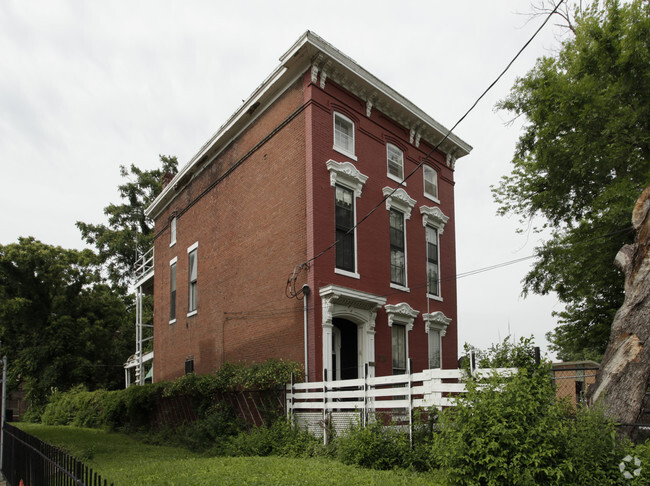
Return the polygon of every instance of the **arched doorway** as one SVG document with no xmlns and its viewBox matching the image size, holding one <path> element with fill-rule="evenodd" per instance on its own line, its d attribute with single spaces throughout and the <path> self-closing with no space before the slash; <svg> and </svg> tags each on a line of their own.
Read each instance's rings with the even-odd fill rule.
<svg viewBox="0 0 650 486">
<path fill-rule="evenodd" d="M 333 318 L 332 322 L 333 326 L 332 339 L 332 355 L 333 375 L 334 379 L 338 380 L 353 379 L 358 378 L 358 360 L 359 356 L 358 337 L 358 327 L 355 323 L 343 318 Z"/>
</svg>

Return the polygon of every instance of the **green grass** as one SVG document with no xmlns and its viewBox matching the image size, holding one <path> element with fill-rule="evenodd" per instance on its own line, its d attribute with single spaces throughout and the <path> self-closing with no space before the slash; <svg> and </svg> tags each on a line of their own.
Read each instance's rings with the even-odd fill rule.
<svg viewBox="0 0 650 486">
<path fill-rule="evenodd" d="M 90 466 L 105 478 L 119 486 L 144 485 L 367 485 L 426 485 L 445 484 L 440 476 L 402 471 L 374 471 L 344 465 L 336 461 L 322 458 L 314 459 L 302 459 L 279 457 L 208 457 L 179 448 L 149 445 L 141 442 L 128 435 L 68 426 L 47 426 L 35 424 L 18 424 L 21 429 L 65 450 Z"/>
</svg>

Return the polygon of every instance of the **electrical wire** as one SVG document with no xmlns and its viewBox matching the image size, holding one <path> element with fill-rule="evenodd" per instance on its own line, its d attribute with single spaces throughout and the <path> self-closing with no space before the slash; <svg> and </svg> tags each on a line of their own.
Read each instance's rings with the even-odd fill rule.
<svg viewBox="0 0 650 486">
<path fill-rule="evenodd" d="M 453 131 L 473 110 L 483 98 L 496 84 L 505 74 L 521 54 L 528 46 L 557 11 L 564 0 L 560 0 L 553 10 L 547 16 L 540 26 L 520 49 L 498 76 L 496 78 L 473 103 L 470 107 L 447 132 L 442 139 L 402 181 L 375 206 L 351 228 L 341 237 L 344 237 L 350 234 L 360 225 L 365 221 L 380 207 L 412 176 L 419 170 L 422 166 L 449 137 Z M 328 252 L 338 244 L 342 240 L 338 239 L 323 250 L 296 268 L 309 264 Z"/>
<path fill-rule="evenodd" d="M 282 308 L 270 309 L 266 308 L 262 311 L 225 312 L 226 320 L 234 320 L 279 317 L 298 313 L 302 314 L 304 309 L 281 307 Z M 469 277 L 496 270 L 523 262 L 537 257 L 537 254 L 526 256 L 467 271 L 458 273 L 454 275 L 439 279 L 437 283 L 442 283 Z M 625 228 L 572 243 L 565 244 L 564 247 L 574 247 L 592 245 L 595 241 L 599 245 L 604 244 L 604 239 L 624 233 L 634 232 L 634 228 L 630 225 Z M 402 294 L 402 289 L 378 295 L 380 297 L 389 297 L 393 295 Z M 427 287 L 427 282 L 410 286 L 411 291 Z M 307 307 L 310 311 L 315 309 L 315 305 Z M 270 304 L 278 301 L 268 302 Z"/>
</svg>

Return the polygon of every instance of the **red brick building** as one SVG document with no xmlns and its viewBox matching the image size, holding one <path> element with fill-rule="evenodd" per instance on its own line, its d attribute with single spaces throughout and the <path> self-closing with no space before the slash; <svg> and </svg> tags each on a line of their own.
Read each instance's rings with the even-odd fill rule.
<svg viewBox="0 0 650 486">
<path fill-rule="evenodd" d="M 433 152 L 446 133 L 445 128 L 340 51 L 308 31 L 280 58 L 281 64 L 181 170 L 146 211 L 155 219 L 154 352 L 154 381 L 176 378 L 188 371 L 208 374 L 227 361 L 260 361 L 275 357 L 305 362 L 310 381 L 321 380 L 325 368 L 330 378 L 361 377 L 367 364 L 371 376 L 405 372 L 409 358 L 415 371 L 430 367 L 456 368 L 457 360 L 454 165 L 456 159 L 468 154 L 472 147 L 452 134 Z M 424 164 L 400 186 L 401 182 L 424 160 Z"/>
</svg>

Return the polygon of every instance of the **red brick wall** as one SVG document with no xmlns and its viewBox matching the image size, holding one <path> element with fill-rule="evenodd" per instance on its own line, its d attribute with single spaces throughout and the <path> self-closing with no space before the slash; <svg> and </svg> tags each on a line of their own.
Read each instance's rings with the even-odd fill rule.
<svg viewBox="0 0 650 486">
<path fill-rule="evenodd" d="M 386 174 L 386 141 L 391 141 L 404 149 L 406 175 L 433 149 L 423 139 L 418 147 L 410 143 L 408 130 L 374 109 L 368 119 L 365 104 L 329 80 L 324 90 L 312 84 L 309 72 L 258 118 L 236 141 L 200 172 L 157 219 L 155 302 L 155 381 L 182 376 L 186 358 L 193 357 L 195 373 L 205 373 L 217 369 L 224 361 L 261 361 L 271 357 L 303 361 L 303 302 L 285 298 L 285 282 L 293 268 L 329 246 L 334 240 L 334 192 L 325 163 L 330 159 L 340 162 L 352 160 L 333 150 L 333 111 L 340 111 L 355 121 L 357 161 L 351 161 L 369 178 L 356 205 L 358 221 L 383 199 L 382 188 L 398 186 Z M 424 197 L 421 169 L 407 181 L 406 192 L 417 201 L 406 224 L 407 246 L 407 271 L 409 292 L 390 288 L 389 214 L 383 204 L 357 231 L 358 280 L 334 273 L 335 252 L 331 250 L 313 262 L 296 284 L 308 283 L 312 290 L 308 302 L 310 380 L 322 378 L 322 310 L 318 289 L 330 283 L 386 297 L 388 305 L 405 302 L 420 312 L 409 335 L 409 352 L 416 372 L 427 367 L 428 343 L 422 313 L 440 311 L 452 320 L 443 342 L 443 368 L 456 368 L 457 338 L 454 195 L 453 171 L 445 163 L 444 154 L 437 151 L 427 163 L 437 170 L 440 205 Z M 426 299 L 426 256 L 425 233 L 419 208 L 438 206 L 450 218 L 440 238 L 441 301 Z M 391 333 L 384 308 L 377 313 L 375 343 L 376 375 L 391 374 Z M 198 240 L 198 314 L 187 318 L 187 248 Z M 169 325 L 169 261 L 177 255 L 177 322 Z M 178 215 L 176 244 L 170 248 L 168 221 L 174 213 Z M 278 130 L 242 163 L 240 158 L 276 130 Z M 198 197 L 236 163 L 238 167 L 202 196 Z"/>
<path fill-rule="evenodd" d="M 214 161 L 197 176 L 156 220 L 157 239 L 155 245 L 154 327 L 155 381 L 175 378 L 183 374 L 185 359 L 193 356 L 195 373 L 213 372 L 225 361 L 262 361 L 271 357 L 302 361 L 303 355 L 302 303 L 286 298 L 284 292 L 286 279 L 293 266 L 306 258 L 305 239 L 305 178 L 304 113 L 300 112 L 220 182 L 199 199 L 201 193 L 302 106 L 302 83 L 297 83 L 280 98 Z M 188 318 L 188 247 L 198 241 L 198 313 Z M 169 260 L 177 256 L 177 321 L 169 325 Z M 170 248 L 169 220 L 173 213 L 177 214 L 177 243 Z"/>
<path fill-rule="evenodd" d="M 311 379 L 321 379 L 322 360 L 320 356 L 322 336 L 322 312 L 318 289 L 331 283 L 387 297 L 387 305 L 405 302 L 420 312 L 409 335 L 409 355 L 413 360 L 414 370 L 418 371 L 428 367 L 428 341 L 422 314 L 429 312 L 441 311 L 452 320 L 443 339 L 443 368 L 457 368 L 457 302 L 455 276 L 455 227 L 453 170 L 446 165 L 444 153 L 437 152 L 426 162 L 438 172 L 438 179 L 440 204 L 424 197 L 422 169 L 407 181 L 406 192 L 417 201 L 413 208 L 410 220 L 406 221 L 408 293 L 390 287 L 389 213 L 383 203 L 357 230 L 357 254 L 359 279 L 335 274 L 335 251 L 330 251 L 315 261 L 310 270 L 309 283 L 314 291 L 310 297 L 310 355 L 316 357 L 310 364 Z M 356 206 L 358 221 L 383 199 L 383 187 L 397 188 L 397 183 L 387 177 L 386 142 L 397 144 L 404 149 L 405 174 L 409 174 L 433 147 L 422 140 L 418 149 L 410 141 L 409 131 L 393 121 L 375 108 L 367 118 L 365 103 L 328 80 L 324 91 L 318 86 L 310 84 L 307 89 L 312 99 L 307 111 L 308 128 L 306 133 L 311 134 L 312 151 L 308 156 L 308 207 L 313 207 L 314 228 L 308 239 L 311 254 L 317 254 L 334 242 L 334 192 L 325 163 L 330 159 L 340 162 L 350 161 L 368 178 Z M 427 309 L 426 286 L 426 257 L 425 230 L 419 208 L 424 205 L 430 207 L 439 206 L 449 219 L 440 238 L 440 264 L 442 301 L 430 300 Z M 333 150 L 333 111 L 341 112 L 355 122 L 357 162 Z M 391 352 L 391 332 L 385 310 L 377 312 L 375 342 L 376 376 L 392 373 Z"/>
</svg>

